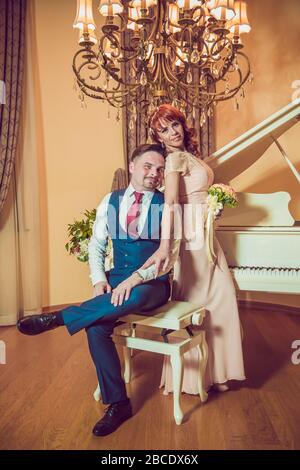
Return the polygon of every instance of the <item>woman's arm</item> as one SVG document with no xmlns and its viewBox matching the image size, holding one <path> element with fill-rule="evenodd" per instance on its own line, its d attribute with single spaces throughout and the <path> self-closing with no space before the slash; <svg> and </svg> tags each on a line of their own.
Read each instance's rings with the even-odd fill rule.
<svg viewBox="0 0 300 470">
<path fill-rule="evenodd" d="M 179 193 L 179 185 L 180 173 L 176 171 L 173 171 L 165 176 L 165 193 L 164 191 L 165 201 L 162 217 L 161 232 L 161 240 L 159 249 L 148 259 L 140 269 L 145 269 L 155 264 L 155 277 L 161 276 L 170 270 L 176 260 L 177 256 L 174 256 L 170 259 L 171 252 L 174 247 L 174 230 L 176 209 L 178 209 Z M 181 234 L 181 227 L 176 226 L 176 232 L 179 230 Z M 181 216 L 176 221 L 181 223 Z M 178 248 L 178 244 L 177 242 L 175 252 Z M 169 261 L 173 261 L 172 265 Z"/>
<path fill-rule="evenodd" d="M 161 237 L 160 250 L 165 251 L 170 251 L 171 239 L 174 230 L 175 212 L 178 204 L 179 198 L 179 183 L 180 173 L 175 171 L 168 174 L 165 179 L 165 190 L 164 195 L 165 199 L 164 208 L 162 216 Z"/>
</svg>

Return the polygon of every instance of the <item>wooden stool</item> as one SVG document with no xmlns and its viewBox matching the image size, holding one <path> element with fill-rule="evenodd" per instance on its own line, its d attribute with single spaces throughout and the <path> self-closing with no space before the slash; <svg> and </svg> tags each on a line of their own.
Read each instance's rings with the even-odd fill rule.
<svg viewBox="0 0 300 470">
<path fill-rule="evenodd" d="M 130 314 L 120 319 L 123 324 L 121 328 L 115 328 L 113 336 L 113 340 L 115 343 L 123 346 L 125 367 L 124 376 L 125 383 L 129 383 L 131 378 L 131 350 L 136 349 L 169 355 L 170 357 L 173 375 L 174 401 L 174 417 L 177 425 L 181 424 L 183 419 L 183 413 L 180 404 L 180 398 L 182 386 L 183 372 L 183 354 L 193 347 L 197 347 L 199 351 L 199 394 L 202 402 L 207 401 L 207 394 L 204 388 L 204 378 L 208 354 L 208 350 L 204 331 L 200 330 L 193 332 L 191 326 L 194 325 L 201 325 L 205 315 L 205 309 L 202 307 L 189 302 L 171 301 L 166 304 L 150 312 L 142 312 Z M 159 340 L 149 339 L 136 336 L 136 325 L 140 326 L 142 331 L 151 333 L 155 332 L 154 328 L 162 329 Z M 177 342 L 168 343 L 168 334 L 176 331 L 181 332 Z M 99 384 L 94 393 L 95 400 L 99 401 L 100 397 Z M 131 330 L 131 335 L 128 335 L 128 325 Z M 125 324 L 127 324 L 127 330 L 124 331 Z M 184 332 L 186 337 L 182 337 Z"/>
</svg>

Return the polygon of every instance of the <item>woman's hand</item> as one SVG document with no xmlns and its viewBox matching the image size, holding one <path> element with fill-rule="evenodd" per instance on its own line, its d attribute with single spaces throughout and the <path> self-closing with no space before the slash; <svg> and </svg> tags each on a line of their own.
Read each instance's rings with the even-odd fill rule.
<svg viewBox="0 0 300 470">
<path fill-rule="evenodd" d="M 155 277 L 158 277 L 159 272 L 162 265 L 164 266 L 162 268 L 164 271 L 167 267 L 170 261 L 170 254 L 169 250 L 167 250 L 159 248 L 144 264 L 140 269 L 145 269 L 155 264 Z"/>
<path fill-rule="evenodd" d="M 223 209 L 219 209 L 219 210 L 216 216 L 215 215 L 215 220 L 219 220 L 221 218 L 223 211 Z"/>
</svg>

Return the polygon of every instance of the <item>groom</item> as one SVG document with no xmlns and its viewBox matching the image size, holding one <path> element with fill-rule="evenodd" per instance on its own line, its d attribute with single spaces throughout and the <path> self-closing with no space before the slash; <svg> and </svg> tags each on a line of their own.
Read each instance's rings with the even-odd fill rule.
<svg viewBox="0 0 300 470">
<path fill-rule="evenodd" d="M 164 168 L 164 152 L 160 146 L 156 144 L 138 146 L 132 155 L 129 169 L 132 179 L 126 190 L 115 191 L 105 196 L 97 210 L 97 214 L 89 247 L 89 262 L 95 297 L 77 306 L 72 306 L 55 313 L 25 317 L 19 321 L 17 327 L 22 334 L 35 335 L 65 325 L 71 336 L 86 327 L 90 352 L 95 365 L 100 386 L 103 403 L 109 405 L 104 415 L 93 428 L 93 435 L 98 436 L 108 435 L 117 429 L 124 421 L 132 416 L 131 405 L 126 393 L 125 383 L 121 375 L 120 363 L 116 348 L 111 337 L 116 321 L 123 316 L 135 311 L 151 311 L 167 302 L 170 294 L 168 274 L 154 279 L 155 265 L 143 270 L 139 269 L 145 262 L 159 247 L 161 218 L 164 199 L 163 194 L 155 189 L 162 183 Z M 113 240 L 114 267 L 107 275 L 104 270 L 104 262 L 108 236 Z"/>
</svg>

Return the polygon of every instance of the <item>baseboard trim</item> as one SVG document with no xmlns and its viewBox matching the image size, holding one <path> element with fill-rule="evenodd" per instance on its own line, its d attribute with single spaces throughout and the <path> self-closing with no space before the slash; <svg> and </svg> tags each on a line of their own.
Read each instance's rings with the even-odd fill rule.
<svg viewBox="0 0 300 470">
<path fill-rule="evenodd" d="M 58 311 L 71 306 L 80 306 L 81 304 L 81 302 L 76 302 L 78 303 L 60 304 L 62 305 L 47 306 L 42 308 L 42 313 L 50 313 Z"/>
<path fill-rule="evenodd" d="M 282 313 L 300 315 L 300 308 L 297 308 L 297 307 L 271 303 L 254 301 L 252 300 L 238 300 L 238 306 L 242 308 L 248 309 L 270 311 L 268 312 L 274 311 Z"/>
<path fill-rule="evenodd" d="M 292 306 L 288 306 L 280 304 L 276 304 L 264 302 L 260 302 L 251 300 L 238 300 L 238 306 L 242 308 L 249 309 L 257 310 L 272 311 L 276 310 L 276 312 L 300 315 L 300 308 Z M 53 306 L 43 307 L 42 312 L 44 313 L 48 313 L 60 310 L 73 305 L 78 306 L 81 304 L 79 303 L 70 303 L 72 304 L 57 305 Z"/>
</svg>

